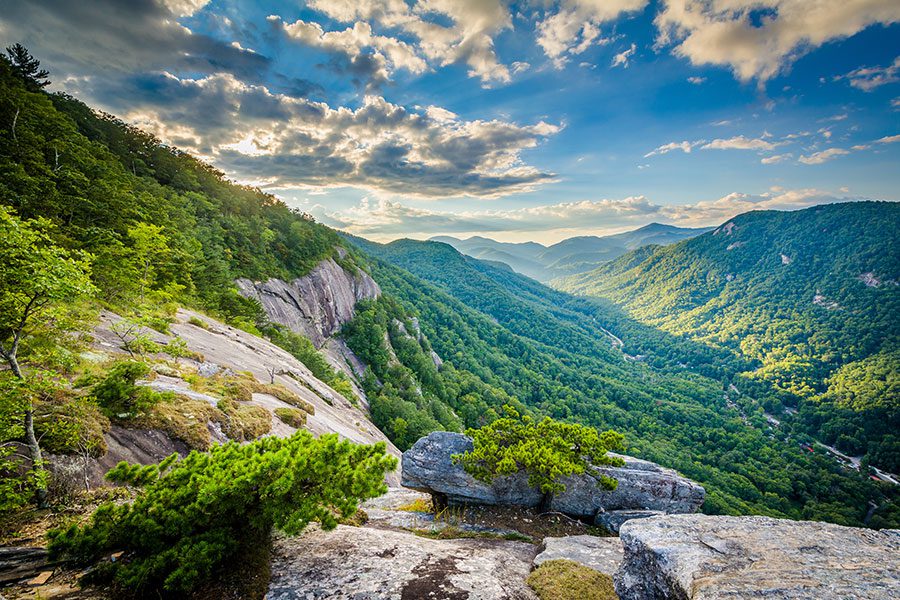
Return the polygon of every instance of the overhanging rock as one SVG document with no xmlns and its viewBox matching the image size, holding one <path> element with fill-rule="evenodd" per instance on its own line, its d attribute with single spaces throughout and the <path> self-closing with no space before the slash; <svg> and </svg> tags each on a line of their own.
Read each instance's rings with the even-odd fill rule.
<svg viewBox="0 0 900 600">
<path fill-rule="evenodd" d="M 566 491 L 554 497 L 550 509 L 584 519 L 595 519 L 614 531 L 626 520 L 661 513 L 695 513 L 704 502 L 705 492 L 702 486 L 654 463 L 621 455 L 626 464 L 622 467 L 604 467 L 596 470 L 619 481 L 615 491 L 600 490 L 594 478 L 588 475 L 572 476 L 565 479 Z M 420 440 L 403 454 L 401 485 L 427 493 L 451 504 L 480 504 L 537 507 L 543 498 L 538 491 L 530 487 L 524 473 L 496 478 L 491 485 L 478 481 L 452 460 L 452 456 L 473 449 L 473 441 L 468 437 L 454 432 L 434 432 Z"/>
</svg>

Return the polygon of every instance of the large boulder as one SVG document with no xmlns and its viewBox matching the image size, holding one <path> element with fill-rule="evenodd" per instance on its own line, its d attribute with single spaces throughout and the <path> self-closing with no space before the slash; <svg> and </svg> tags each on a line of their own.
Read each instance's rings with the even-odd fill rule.
<svg viewBox="0 0 900 600">
<path fill-rule="evenodd" d="M 704 501 L 705 492 L 702 486 L 654 463 L 621 455 L 626 464 L 622 467 L 604 467 L 596 470 L 618 480 L 618 488 L 613 491 L 599 489 L 595 478 L 587 474 L 569 477 L 564 480 L 567 489 L 553 498 L 551 509 L 584 519 L 597 519 L 601 524 L 607 521 L 617 526 L 627 518 L 650 515 L 646 511 L 666 513 L 684 513 L 697 511 Z M 496 478 L 491 485 L 478 481 L 452 460 L 452 456 L 471 450 L 474 446 L 471 438 L 454 432 L 434 432 L 420 440 L 403 454 L 401 484 L 406 487 L 431 494 L 439 500 L 452 504 L 484 504 L 534 507 L 540 504 L 542 498 L 540 493 L 528 485 L 527 477 L 524 473 Z"/>
<path fill-rule="evenodd" d="M 900 598 L 900 531 L 876 531 L 816 522 L 802 522 L 755 516 L 739 517 L 696 515 L 666 515 L 626 522 L 619 531 L 625 552 L 622 564 L 615 577 L 616 591 L 622 600 L 731 600 L 739 598 L 770 598 L 780 600 L 808 599 L 827 600 Z"/>
</svg>

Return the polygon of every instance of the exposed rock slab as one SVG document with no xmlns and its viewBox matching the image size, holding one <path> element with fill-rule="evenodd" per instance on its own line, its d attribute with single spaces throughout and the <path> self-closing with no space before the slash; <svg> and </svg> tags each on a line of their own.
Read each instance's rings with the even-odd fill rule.
<svg viewBox="0 0 900 600">
<path fill-rule="evenodd" d="M 430 598 L 448 600 L 536 600 L 537 596 L 523 583 L 529 572 L 535 548 L 525 543 L 478 539 L 434 540 L 396 531 L 339 526 L 331 532 L 312 530 L 299 537 L 281 538 L 275 541 L 271 578 L 266 600 L 321 599 L 347 600 L 378 599 L 417 600 Z"/>
<path fill-rule="evenodd" d="M 616 491 L 607 491 L 599 488 L 594 478 L 588 475 L 573 476 L 564 480 L 566 491 L 556 496 L 550 506 L 554 510 L 582 518 L 594 519 L 599 511 L 642 511 L 651 510 L 669 513 L 695 512 L 703 503 L 705 492 L 702 486 L 654 463 L 623 456 L 624 467 L 602 468 L 597 470 L 619 481 Z M 525 474 L 496 478 L 491 485 L 478 481 L 452 460 L 452 455 L 464 453 L 473 447 L 472 438 L 453 432 L 434 432 L 423 438 L 403 454 L 401 484 L 406 487 L 435 495 L 451 503 L 468 504 L 507 504 L 534 507 L 541 502 L 541 494 L 529 486 Z"/>
<path fill-rule="evenodd" d="M 595 518 L 595 523 L 602 526 L 613 533 L 618 533 L 622 524 L 633 519 L 647 518 L 664 514 L 662 511 L 646 510 L 614 510 L 610 511 L 604 511 L 598 512 Z"/>
<path fill-rule="evenodd" d="M 667 515 L 630 521 L 621 526 L 620 535 L 625 551 L 623 564 L 615 578 L 616 590 L 622 600 L 716 600 L 754 598 L 785 600 L 815 599 L 826 600 L 900 598 L 900 531 L 876 531 L 824 523 L 783 520 L 764 517 L 735 517 L 696 515 Z"/>
<path fill-rule="evenodd" d="M 0 547 L 0 586 L 32 578 L 39 575 L 49 567 L 52 569 L 53 563 L 49 561 L 46 549 L 34 547 Z"/>
<path fill-rule="evenodd" d="M 242 294 L 259 301 L 270 319 L 306 336 L 318 347 L 322 346 L 327 338 L 339 331 L 342 326 L 353 318 L 355 305 L 360 300 L 377 298 L 381 292 L 377 283 L 366 272 L 349 273 L 330 258 L 321 262 L 306 275 L 290 282 L 274 278 L 264 282 L 254 282 L 247 279 L 240 279 L 236 282 Z"/>
<path fill-rule="evenodd" d="M 587 535 L 556 537 L 544 538 L 543 549 L 534 559 L 534 566 L 536 567 L 547 561 L 561 559 L 570 560 L 611 576 L 615 574 L 621 564 L 623 556 L 623 548 L 620 539 L 616 537 L 599 537 Z"/>
</svg>

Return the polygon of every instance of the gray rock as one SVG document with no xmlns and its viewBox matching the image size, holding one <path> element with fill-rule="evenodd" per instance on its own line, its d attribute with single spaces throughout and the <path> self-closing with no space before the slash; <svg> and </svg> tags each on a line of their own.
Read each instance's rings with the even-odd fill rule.
<svg viewBox="0 0 900 600">
<path fill-rule="evenodd" d="M 623 563 L 615 577 L 616 590 L 622 600 L 715 600 L 753 598 L 788 600 L 810 599 L 825 600 L 900 598 L 900 533 L 847 527 L 826 523 L 783 520 L 757 516 L 739 517 L 696 515 L 667 515 L 630 521 L 621 526 L 620 535 L 625 551 Z"/>
<path fill-rule="evenodd" d="M 353 318 L 355 305 L 359 300 L 376 298 L 382 293 L 377 283 L 366 272 L 348 273 L 330 257 L 318 264 L 310 273 L 289 283 L 278 279 L 270 279 L 265 282 L 253 282 L 247 279 L 239 279 L 235 282 L 243 296 L 258 299 L 270 319 L 308 337 L 317 347 L 321 347 L 327 338 L 339 331 L 342 326 Z"/>
<path fill-rule="evenodd" d="M 276 539 L 267 600 L 320 599 L 348 600 L 379 599 L 415 600 L 431 598 L 449 600 L 537 600 L 536 596 L 524 582 L 530 570 L 535 548 L 529 544 L 497 540 L 471 539 L 435 540 L 395 531 L 339 526 L 331 532 L 312 530 L 298 537 Z"/>
<path fill-rule="evenodd" d="M 573 561 L 613 577 L 622 561 L 623 553 L 622 542 L 616 537 L 600 537 L 585 535 L 556 537 L 544 538 L 543 549 L 535 558 L 533 563 L 536 567 L 547 561 L 561 559 Z"/>
<path fill-rule="evenodd" d="M 616 479 L 619 483 L 615 491 L 607 491 L 597 486 L 593 477 L 585 475 L 570 477 L 564 480 L 566 490 L 553 499 L 553 509 L 561 512 L 586 518 L 593 518 L 599 509 L 606 511 L 642 511 L 651 510 L 669 513 L 690 513 L 698 511 L 705 498 L 705 490 L 700 484 L 683 477 L 673 470 L 664 468 L 652 462 L 615 454 L 626 462 L 623 467 L 609 467 L 597 468 L 598 472 Z"/>
<path fill-rule="evenodd" d="M 614 533 L 618 533 L 622 524 L 629 520 L 644 518 L 666 514 L 661 511 L 645 510 L 614 510 L 612 511 L 599 511 L 595 518 L 595 524 L 599 525 Z"/>
<path fill-rule="evenodd" d="M 518 475 L 497 478 L 491 486 L 478 481 L 452 460 L 452 456 L 470 451 L 473 447 L 472 439 L 459 433 L 447 432 L 434 432 L 417 441 L 402 457 L 401 486 L 438 496 L 439 500 L 455 504 L 475 504 L 537 506 L 541 500 L 541 494 L 529 486 L 525 475 Z"/>
<path fill-rule="evenodd" d="M 206 377 L 212 377 L 218 374 L 222 370 L 221 366 L 214 363 L 208 362 L 203 362 L 198 368 L 197 372 L 199 376 Z"/>
<path fill-rule="evenodd" d="M 619 483 L 615 492 L 599 489 L 594 478 L 588 475 L 573 476 L 565 479 L 566 491 L 553 498 L 551 509 L 581 518 L 594 519 L 598 511 L 651 510 L 669 513 L 695 512 L 703 502 L 706 493 L 700 485 L 654 463 L 623 456 L 625 466 L 597 470 L 617 479 Z M 403 454 L 401 485 L 433 495 L 452 504 L 505 504 L 532 507 L 540 505 L 542 494 L 529 486 L 525 474 L 497 478 L 491 485 L 478 481 L 452 460 L 453 454 L 461 454 L 473 448 L 471 439 L 461 434 L 449 432 L 434 432 L 423 438 Z"/>
<path fill-rule="evenodd" d="M 5 546 L 0 548 L 0 585 L 6 585 L 31 578 L 48 569 L 52 570 L 57 563 L 50 563 L 46 549 L 37 547 L 21 547 Z"/>
</svg>

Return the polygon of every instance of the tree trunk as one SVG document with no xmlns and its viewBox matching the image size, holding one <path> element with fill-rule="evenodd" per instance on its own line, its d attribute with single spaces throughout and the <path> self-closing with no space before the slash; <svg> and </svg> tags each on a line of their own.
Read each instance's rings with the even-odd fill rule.
<svg viewBox="0 0 900 600">
<path fill-rule="evenodd" d="M 553 497 L 553 493 L 546 493 L 542 496 L 539 508 L 539 513 L 543 514 L 551 511 L 551 506 Z"/>
<path fill-rule="evenodd" d="M 33 406 L 30 398 L 29 398 L 24 417 L 25 440 L 28 448 L 36 481 L 36 495 L 39 507 L 44 509 L 47 505 L 47 490 L 45 472 L 40 446 L 35 434 L 33 415 Z M 19 379 L 25 381 L 17 360 L 17 339 L 6 357 L 13 374 Z"/>
</svg>

